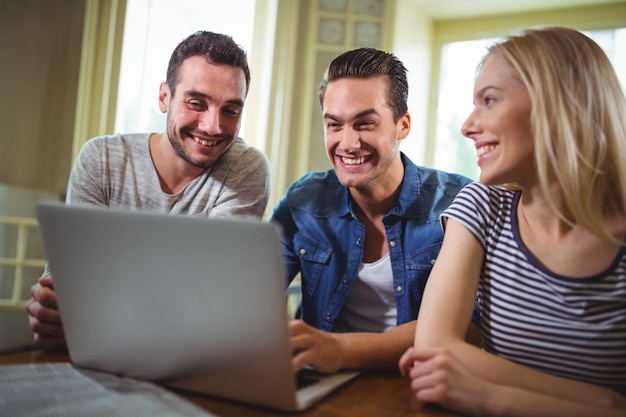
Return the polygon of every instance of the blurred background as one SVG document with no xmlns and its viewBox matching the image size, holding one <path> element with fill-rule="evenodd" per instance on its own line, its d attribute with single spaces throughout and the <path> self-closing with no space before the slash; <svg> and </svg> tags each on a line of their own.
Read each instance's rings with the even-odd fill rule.
<svg viewBox="0 0 626 417">
<path fill-rule="evenodd" d="M 409 68 L 411 132 L 401 149 L 416 163 L 478 178 L 474 148 L 460 133 L 460 125 L 471 110 L 474 71 L 488 44 L 522 28 L 549 25 L 564 25 L 584 31 L 606 49 L 626 89 L 626 0 L 526 0 L 522 2 L 487 0 L 176 0 L 0 0 L 0 86 L 4 99 L 0 101 L 0 223 L 0 351 L 28 345 L 32 339 L 23 307 L 31 286 L 41 274 L 45 258 L 34 216 L 34 206 L 41 200 L 63 200 L 71 166 L 81 145 L 92 136 L 121 132 L 161 132 L 166 119 L 158 110 L 158 92 L 172 50 L 184 37 L 200 29 L 230 34 L 249 54 L 252 78 L 240 136 L 266 153 L 272 163 L 272 187 L 268 215 L 288 185 L 307 171 L 328 169 L 317 91 L 324 69 L 334 57 L 347 50 L 366 45 L 394 52 Z"/>
</svg>

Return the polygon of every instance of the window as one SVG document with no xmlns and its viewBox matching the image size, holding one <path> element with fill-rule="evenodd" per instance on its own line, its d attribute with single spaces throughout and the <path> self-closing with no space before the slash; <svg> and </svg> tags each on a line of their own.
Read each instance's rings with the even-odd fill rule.
<svg viewBox="0 0 626 417">
<path fill-rule="evenodd" d="M 493 39 L 467 41 L 450 43 L 444 45 L 441 52 L 441 68 L 436 128 L 435 157 L 434 161 L 435 167 L 446 171 L 460 173 L 474 179 L 478 179 L 479 172 L 475 150 L 472 142 L 463 136 L 460 131 L 461 125 L 472 110 L 473 106 L 472 102 L 475 68 L 479 61 L 486 51 L 486 47 L 498 39 Z"/>
<path fill-rule="evenodd" d="M 435 140 L 434 167 L 445 171 L 456 172 L 477 180 L 479 176 L 479 169 L 473 142 L 461 135 L 460 130 L 463 123 L 472 110 L 473 106 L 472 101 L 474 77 L 476 66 L 485 53 L 488 46 L 499 39 L 497 38 L 448 43 L 443 46 L 441 52 L 440 75 Z M 600 45 L 605 51 L 611 60 L 621 82 L 623 88 L 626 92 L 626 28 L 589 31 L 583 31 Z"/>
<path fill-rule="evenodd" d="M 159 84 L 165 80 L 167 65 L 172 51 L 181 40 L 195 31 L 204 30 L 228 34 L 245 49 L 250 60 L 252 52 L 253 34 L 256 0 L 180 0 L 173 2 L 169 0 L 128 0 L 122 53 L 118 99 L 115 128 L 115 132 L 160 132 L 165 130 L 166 116 L 160 112 L 158 105 Z M 240 135 L 244 136 L 246 111 L 244 113 Z"/>
</svg>

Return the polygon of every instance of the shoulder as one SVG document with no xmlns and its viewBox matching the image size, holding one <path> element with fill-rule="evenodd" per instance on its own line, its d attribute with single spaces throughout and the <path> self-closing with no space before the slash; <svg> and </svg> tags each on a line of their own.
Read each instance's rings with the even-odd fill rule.
<svg viewBox="0 0 626 417">
<path fill-rule="evenodd" d="M 487 202 L 496 203 L 497 205 L 501 205 L 501 203 L 513 200 L 517 191 L 514 190 L 501 185 L 485 185 L 479 182 L 473 182 L 462 189 L 457 197 L 459 199 L 471 200 L 477 202 L 481 201 L 487 203 Z"/>
<path fill-rule="evenodd" d="M 474 182 L 469 184 L 459 193 L 460 195 L 479 196 L 488 196 L 492 187 L 483 184 L 479 182 Z"/>
<path fill-rule="evenodd" d="M 461 175 L 415 165 L 407 157 L 403 155 L 403 161 L 405 169 L 402 187 L 399 198 L 399 204 L 409 216 L 416 216 L 420 218 L 437 218 L 442 211 L 451 204 L 454 198 L 462 188 L 473 181 Z"/>
<path fill-rule="evenodd" d="M 419 185 L 426 188 L 437 187 L 447 190 L 450 193 L 455 194 L 465 186 L 473 182 L 471 179 L 462 175 L 431 168 L 414 165 L 406 172 L 410 172 L 417 176 Z"/>
<path fill-rule="evenodd" d="M 504 186 L 488 186 L 478 182 L 474 182 L 463 188 L 455 198 L 453 202 L 445 212 L 445 216 L 455 217 L 481 219 L 480 222 L 486 224 L 498 223 L 506 221 L 509 221 L 514 205 L 514 201 L 520 192 L 508 188 Z"/>
<path fill-rule="evenodd" d="M 451 205 L 442 213 L 441 217 L 454 219 L 474 236 L 484 250 L 487 250 L 488 241 L 497 233 L 498 236 L 504 225 L 510 222 L 510 202 L 516 193 L 502 186 L 488 186 L 478 182 L 474 182 L 463 188 L 458 194 Z M 509 200 L 509 204 L 502 204 L 503 200 Z"/>
<path fill-rule="evenodd" d="M 86 154 L 84 153 L 121 152 L 134 152 L 145 149 L 147 152 L 148 146 L 148 141 L 150 134 L 144 133 L 139 133 L 135 134 L 118 134 L 98 136 L 90 139 L 81 147 L 81 153 Z"/>
<path fill-rule="evenodd" d="M 405 180 L 414 184 L 421 189 L 432 189 L 436 188 L 442 190 L 447 194 L 454 195 L 465 186 L 474 181 L 462 175 L 417 165 L 410 160 L 405 154 L 401 155 L 405 170 Z"/>
<path fill-rule="evenodd" d="M 269 166 L 269 161 L 266 155 L 259 149 L 245 142 L 242 138 L 238 137 L 234 141 L 228 151 L 224 154 L 223 159 L 230 164 L 247 165 L 253 163 L 257 165 Z"/>
<path fill-rule="evenodd" d="M 309 197 L 313 197 L 320 194 L 320 192 L 335 192 L 343 188 L 338 179 L 334 170 L 330 170 L 326 171 L 319 171 L 307 173 L 291 184 L 285 193 L 290 196 L 306 195 Z"/>
<path fill-rule="evenodd" d="M 347 192 L 338 179 L 333 169 L 326 171 L 318 171 L 305 174 L 289 186 L 279 204 L 283 207 L 287 206 L 291 209 L 295 209 L 313 214 L 318 217 L 327 217 L 343 207 L 347 206 Z"/>
<path fill-rule="evenodd" d="M 269 161 L 265 154 L 258 149 L 244 142 L 242 138 L 237 138 L 232 144 L 230 148 L 222 155 L 209 172 L 212 177 L 219 178 L 232 184 L 237 183 L 247 183 L 247 188 L 255 188 L 262 187 L 269 192 L 271 171 Z"/>
</svg>

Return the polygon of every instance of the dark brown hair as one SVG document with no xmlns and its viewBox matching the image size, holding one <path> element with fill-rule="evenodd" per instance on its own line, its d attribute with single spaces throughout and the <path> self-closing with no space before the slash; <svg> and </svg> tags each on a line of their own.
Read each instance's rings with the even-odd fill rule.
<svg viewBox="0 0 626 417">
<path fill-rule="evenodd" d="M 226 65 L 242 69 L 244 73 L 246 84 L 246 96 L 249 89 L 250 79 L 250 72 L 246 53 L 230 36 L 207 31 L 198 31 L 183 40 L 178 45 L 173 52 L 169 61 L 166 77 L 166 81 L 173 95 L 178 81 L 178 72 L 180 66 L 185 59 L 194 56 L 202 56 L 210 63 L 221 65 Z"/>
<path fill-rule="evenodd" d="M 388 95 L 387 102 L 392 111 L 395 123 L 408 112 L 407 100 L 408 96 L 408 90 L 407 71 L 403 63 L 393 54 L 372 48 L 360 48 L 343 53 L 332 61 L 326 71 L 322 82 L 319 88 L 319 101 L 322 106 L 327 84 L 333 81 L 345 78 L 354 78 L 363 79 L 378 76 L 386 76 L 388 88 Z"/>
</svg>

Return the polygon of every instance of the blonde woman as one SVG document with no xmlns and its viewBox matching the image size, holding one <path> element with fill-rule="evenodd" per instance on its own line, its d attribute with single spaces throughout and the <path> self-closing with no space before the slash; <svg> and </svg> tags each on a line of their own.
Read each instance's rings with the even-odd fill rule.
<svg viewBox="0 0 626 417">
<path fill-rule="evenodd" d="M 416 329 L 415 345 L 400 358 L 400 371 L 411 379 L 411 387 L 418 400 L 443 406 L 470 416 L 626 416 L 626 101 L 614 70 L 602 49 L 586 35 L 572 29 L 553 27 L 526 31 L 491 47 L 478 68 L 474 92 L 474 109 L 462 127 L 462 133 L 475 142 L 481 174 L 479 183 L 468 185 L 442 215 L 445 226 L 444 243 L 426 287 Z M 463 341 L 477 295 L 482 324 L 483 348 L 476 348 Z"/>
</svg>

